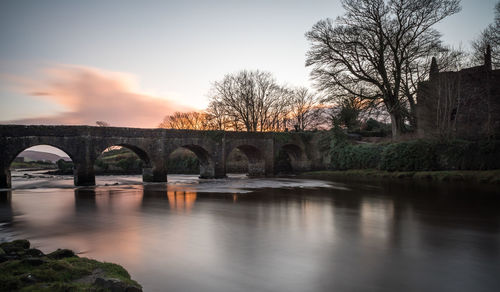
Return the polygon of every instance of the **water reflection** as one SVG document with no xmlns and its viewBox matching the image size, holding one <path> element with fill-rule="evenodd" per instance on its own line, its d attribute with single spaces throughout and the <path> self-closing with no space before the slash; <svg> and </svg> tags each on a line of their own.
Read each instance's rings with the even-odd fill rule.
<svg viewBox="0 0 500 292">
<path fill-rule="evenodd" d="M 251 182 L 253 192 L 207 192 L 212 182 L 205 182 L 201 193 L 197 183 L 129 185 L 88 188 L 21 189 L 0 193 L 0 237 L 29 238 L 35 246 L 47 251 L 60 247 L 68 247 L 94 258 L 123 264 L 148 291 L 371 291 L 493 291 L 500 286 L 500 229 L 500 200 L 493 191 L 474 189 L 474 196 L 470 196 L 471 189 L 459 186 L 356 183 L 346 182 L 337 188 L 317 187 L 298 188 L 294 187 L 268 188 L 269 180 L 259 189 L 257 179 Z M 213 182 L 215 191 L 224 187 L 224 181 Z"/>
<path fill-rule="evenodd" d="M 12 224 L 13 220 L 13 213 L 12 209 L 11 200 L 12 194 L 10 190 L 8 191 L 0 191 L 0 224 L 4 225 L 11 224 Z"/>
<path fill-rule="evenodd" d="M 171 191 L 167 191 L 167 195 L 170 207 L 172 209 L 185 212 L 189 212 L 193 206 L 196 200 L 197 196 L 196 192 L 189 192 Z"/>
<path fill-rule="evenodd" d="M 81 189 L 76 189 L 74 190 L 75 202 L 75 213 L 84 213 L 82 214 L 91 213 L 96 213 L 97 209 L 96 196 L 96 190 L 93 188 L 84 189 L 86 188 L 79 188 Z"/>
</svg>

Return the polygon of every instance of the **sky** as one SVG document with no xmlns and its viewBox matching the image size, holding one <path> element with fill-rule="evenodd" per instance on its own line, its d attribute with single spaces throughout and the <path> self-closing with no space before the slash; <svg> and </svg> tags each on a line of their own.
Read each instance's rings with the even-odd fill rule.
<svg viewBox="0 0 500 292">
<path fill-rule="evenodd" d="M 134 1 L 120 0 L 54 1 L 0 0 L 0 123 L 95 125 L 95 121 L 104 121 L 113 126 L 156 127 L 166 115 L 177 111 L 200 110 L 206 107 L 211 84 L 228 74 L 244 69 L 258 69 L 271 72 L 280 83 L 295 86 L 313 87 L 305 63 L 305 55 L 309 46 L 304 34 L 318 21 L 325 18 L 334 18 L 344 13 L 339 1 L 258 1 Z M 436 28 L 441 31 L 446 44 L 468 48 L 471 40 L 493 20 L 494 0 L 462 0 L 462 11 L 438 24 Z"/>
</svg>

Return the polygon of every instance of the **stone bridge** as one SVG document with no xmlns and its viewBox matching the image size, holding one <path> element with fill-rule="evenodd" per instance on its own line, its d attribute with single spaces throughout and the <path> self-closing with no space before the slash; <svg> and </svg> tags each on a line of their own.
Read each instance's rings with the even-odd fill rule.
<svg viewBox="0 0 500 292">
<path fill-rule="evenodd" d="M 38 145 L 48 145 L 61 149 L 70 157 L 74 165 L 74 182 L 76 186 L 95 185 L 94 162 L 105 149 L 112 146 L 121 146 L 129 149 L 138 155 L 144 162 L 143 175 L 143 182 L 167 182 L 167 163 L 169 155 L 179 147 L 188 149 L 195 153 L 200 163 L 200 178 L 220 178 L 226 176 L 226 159 L 236 147 L 248 157 L 248 175 L 253 176 L 269 176 L 275 174 L 275 159 L 280 151 L 284 151 L 289 158 L 290 163 L 294 171 L 301 171 L 318 168 L 321 158 L 316 146 L 305 138 L 304 133 L 263 133 L 154 129 L 78 126 L 40 126 L 0 125 L 0 188 L 11 188 L 10 165 L 19 153 L 30 147 Z"/>
</svg>

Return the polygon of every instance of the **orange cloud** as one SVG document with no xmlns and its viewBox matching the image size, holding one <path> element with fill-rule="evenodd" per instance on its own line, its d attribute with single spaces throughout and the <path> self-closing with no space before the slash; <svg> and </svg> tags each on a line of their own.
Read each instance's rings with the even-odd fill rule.
<svg viewBox="0 0 500 292">
<path fill-rule="evenodd" d="M 170 100 L 156 97 L 138 92 L 137 86 L 133 76 L 124 73 L 104 71 L 98 69 L 79 66 L 59 66 L 45 70 L 47 81 L 41 82 L 28 81 L 23 84 L 24 91 L 37 98 L 42 98 L 55 103 L 63 107 L 65 111 L 49 116 L 10 121 L 7 123 L 32 124 L 57 124 L 80 125 L 95 125 L 95 121 L 105 121 L 113 126 L 142 127 L 155 127 L 162 121 L 163 117 L 176 111 L 188 111 L 192 109 L 180 105 Z"/>
</svg>

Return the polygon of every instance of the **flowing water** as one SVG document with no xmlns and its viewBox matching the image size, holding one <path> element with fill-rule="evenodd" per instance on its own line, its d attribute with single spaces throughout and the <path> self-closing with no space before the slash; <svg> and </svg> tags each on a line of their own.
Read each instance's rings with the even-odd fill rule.
<svg viewBox="0 0 500 292">
<path fill-rule="evenodd" d="M 434 184 L 405 181 L 345 181 L 301 177 L 249 179 L 241 175 L 219 180 L 198 180 L 196 176 L 170 175 L 168 184 L 142 184 L 139 176 L 119 176 L 98 177 L 98 187 L 74 188 L 70 176 L 25 176 L 21 173 L 14 173 L 14 190 L 0 190 L 0 240 L 28 238 L 35 247 L 47 252 L 60 248 L 70 248 L 87 257 L 122 264 L 147 291 L 465 291 L 500 291 L 500 197 L 496 186 L 476 186 L 446 183 Z"/>
</svg>

